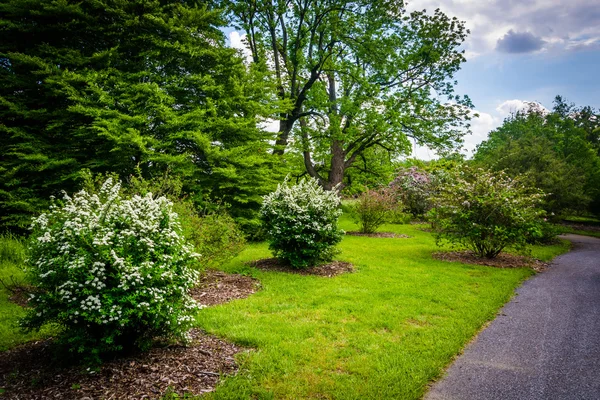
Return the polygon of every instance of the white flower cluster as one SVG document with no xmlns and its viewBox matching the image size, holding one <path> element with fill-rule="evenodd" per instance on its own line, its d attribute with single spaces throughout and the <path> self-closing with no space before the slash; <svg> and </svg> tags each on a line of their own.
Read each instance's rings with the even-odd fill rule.
<svg viewBox="0 0 600 400">
<path fill-rule="evenodd" d="M 343 232 L 337 228 L 337 220 L 342 213 L 340 206 L 340 198 L 335 190 L 329 191 L 324 190 L 315 179 L 302 180 L 299 184 L 290 186 L 286 179 L 274 192 L 264 197 L 261 212 L 261 217 L 268 231 L 271 241 L 271 247 L 279 257 L 291 262 L 295 258 L 304 258 L 311 262 L 315 261 L 321 258 L 327 258 L 333 246 L 341 240 Z"/>
<path fill-rule="evenodd" d="M 189 327 L 198 306 L 187 292 L 196 282 L 199 274 L 190 266 L 197 256 L 182 236 L 177 214 L 173 212 L 171 202 L 164 197 L 154 198 L 152 194 L 124 199 L 120 193 L 120 184 L 108 179 L 96 195 L 81 191 L 71 197 L 65 194 L 62 205 L 53 204 L 49 212 L 41 215 L 33 221 L 32 227 L 35 237 L 31 244 L 30 273 L 38 289 L 37 294 L 31 299 L 32 315 L 39 317 L 38 325 L 52 321 L 66 325 L 75 324 L 114 325 L 116 329 L 140 322 L 147 326 L 170 325 Z"/>
</svg>

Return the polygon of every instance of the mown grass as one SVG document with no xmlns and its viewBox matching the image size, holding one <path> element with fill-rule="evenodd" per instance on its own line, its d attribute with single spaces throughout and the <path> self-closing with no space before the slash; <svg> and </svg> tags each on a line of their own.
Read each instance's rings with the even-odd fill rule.
<svg viewBox="0 0 600 400">
<path fill-rule="evenodd" d="M 594 225 L 600 226 L 600 219 L 596 217 L 588 216 L 567 216 L 563 218 L 564 221 L 576 223 L 580 223 Z"/>
<path fill-rule="evenodd" d="M 600 231 L 596 230 L 589 229 L 576 229 L 572 227 L 563 225 L 559 226 L 561 234 L 574 234 L 586 236 L 596 237 L 600 238 Z"/>
<path fill-rule="evenodd" d="M 431 253 L 438 250 L 431 235 L 412 225 L 389 225 L 380 229 L 411 235 L 411 239 L 397 239 L 346 237 L 341 245 L 342 252 L 338 258 L 355 264 L 357 272 L 333 278 L 312 277 L 261 271 L 246 266 L 244 262 L 270 256 L 266 244 L 253 244 L 236 259 L 224 267 L 226 271 L 250 274 L 261 280 L 264 289 L 247 299 L 202 310 L 198 317 L 198 324 L 207 331 L 256 349 L 240 358 L 241 370 L 239 375 L 225 379 L 210 397 L 215 399 L 234 398 L 323 398 L 342 399 L 389 398 L 416 399 L 422 396 L 428 383 L 438 377 L 451 360 L 512 295 L 516 287 L 533 273 L 528 269 L 501 269 L 432 260 Z M 567 250 L 566 244 L 546 248 L 533 248 L 534 257 L 546 259 Z M 356 226 L 345 216 L 340 223 L 345 230 L 355 230 Z"/>
<path fill-rule="evenodd" d="M 24 281 L 23 262 L 26 256 L 26 249 L 22 240 L 16 237 L 8 235 L 2 235 L 0 238 L 0 279 L 4 284 L 0 283 L 0 352 L 22 343 L 50 335 L 49 329 L 36 333 L 25 334 L 21 332 L 18 326 L 18 321 L 24 314 L 24 309 L 8 300 L 12 293 L 5 285 L 11 286 L 15 282 L 19 283 Z"/>
<path fill-rule="evenodd" d="M 249 298 L 202 310 L 198 316 L 198 325 L 208 331 L 254 349 L 238 358 L 241 368 L 238 375 L 226 378 L 210 396 L 214 399 L 268 398 L 326 398 L 339 399 L 390 398 L 414 399 L 422 396 L 428 383 L 438 377 L 451 360 L 512 295 L 516 287 L 533 273 L 528 269 L 501 269 L 432 260 L 431 253 L 438 250 L 430 233 L 421 231 L 418 225 L 388 225 L 380 229 L 410 235 L 410 239 L 344 237 L 338 259 L 353 262 L 357 272 L 332 278 L 315 277 L 263 271 L 247 266 L 245 262 L 271 256 L 265 243 L 251 245 L 238 257 L 221 269 L 251 275 L 261 280 L 262 290 Z M 0 286 L 0 351 L 26 341 L 49 335 L 51 331 L 24 335 L 15 324 L 23 314 L 23 308 L 8 302 L 9 291 Z M 3 237 L 0 241 L 0 279 L 23 279 L 22 263 L 24 248 L 19 239 Z M 568 243 L 555 246 L 533 248 L 533 256 L 546 260 L 567 250 Z M 355 223 L 345 214 L 341 220 L 342 229 L 357 230 Z"/>
</svg>

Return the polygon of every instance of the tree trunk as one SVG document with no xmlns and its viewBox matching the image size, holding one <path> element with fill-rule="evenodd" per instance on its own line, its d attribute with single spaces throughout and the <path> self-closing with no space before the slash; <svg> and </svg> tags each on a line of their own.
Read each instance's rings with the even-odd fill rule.
<svg viewBox="0 0 600 400">
<path fill-rule="evenodd" d="M 287 146 L 290 134 L 294 121 L 291 116 L 287 116 L 287 118 L 280 120 L 279 130 L 273 151 L 273 155 L 283 155 Z"/>
<path fill-rule="evenodd" d="M 331 147 L 332 156 L 331 160 L 329 178 L 327 182 L 325 182 L 324 187 L 327 190 L 332 190 L 337 187 L 338 192 L 343 189 L 343 181 L 345 170 L 345 152 L 343 148 L 343 142 L 338 140 L 333 140 Z"/>
<path fill-rule="evenodd" d="M 343 147 L 344 141 L 339 137 L 343 134 L 340 131 L 339 110 L 337 102 L 337 95 L 335 81 L 335 75 L 332 73 L 328 73 L 328 88 L 330 105 L 329 108 L 330 133 L 332 142 L 330 147 L 332 155 L 328 180 L 323 187 L 327 190 L 333 190 L 335 187 L 338 192 L 342 190 L 343 180 L 345 169 L 345 152 Z"/>
</svg>

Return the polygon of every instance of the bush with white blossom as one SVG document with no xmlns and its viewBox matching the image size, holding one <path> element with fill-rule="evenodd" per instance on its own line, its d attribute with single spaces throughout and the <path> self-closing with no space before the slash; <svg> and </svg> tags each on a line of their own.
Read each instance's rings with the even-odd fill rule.
<svg viewBox="0 0 600 400">
<path fill-rule="evenodd" d="M 306 268 L 324 261 L 330 261 L 336 253 L 335 247 L 342 239 L 345 232 L 337 228 L 337 221 L 342 212 L 340 205 L 340 199 L 336 191 L 325 191 L 315 179 L 306 179 L 295 185 L 289 185 L 287 178 L 275 191 L 264 197 L 261 212 L 261 218 L 266 229 L 270 246 L 276 257 L 295 268 Z"/>
<path fill-rule="evenodd" d="M 147 349 L 156 337 L 183 340 L 192 324 L 198 305 L 188 294 L 188 289 L 196 283 L 198 273 L 191 267 L 197 257 L 182 236 L 177 214 L 173 212 L 171 202 L 164 197 L 155 198 L 152 194 L 124 198 L 120 193 L 120 184 L 108 179 L 97 194 L 80 191 L 71 197 L 66 194 L 61 202 L 54 201 L 49 211 L 33 221 L 28 272 L 35 289 L 29 303 L 31 307 L 22 322 L 24 329 L 38 329 L 49 322 L 63 327 L 60 337 L 75 353 L 81 353 L 88 362 L 98 362 L 103 354 L 135 349 Z"/>
</svg>

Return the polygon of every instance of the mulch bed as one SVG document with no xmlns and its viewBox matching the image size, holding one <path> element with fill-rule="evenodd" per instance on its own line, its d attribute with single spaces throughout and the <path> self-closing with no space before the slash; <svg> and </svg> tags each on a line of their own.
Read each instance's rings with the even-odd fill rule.
<svg viewBox="0 0 600 400">
<path fill-rule="evenodd" d="M 260 285 L 259 281 L 247 276 L 236 274 L 228 274 L 221 271 L 207 270 L 201 278 L 200 284 L 190 292 L 193 298 L 201 304 L 207 306 L 222 304 L 232 300 L 246 298 L 260 289 Z"/>
<path fill-rule="evenodd" d="M 26 344 L 2 353 L 0 359 L 0 385 L 5 391 L 1 398 L 14 399 L 151 399 L 161 398 L 169 389 L 178 394 L 190 393 L 199 394 L 213 391 L 221 374 L 233 374 L 237 369 L 233 356 L 244 349 L 232 344 L 221 340 L 195 329 L 191 331 L 192 341 L 188 347 L 175 345 L 161 348 L 155 348 L 143 354 L 104 363 L 99 371 L 91 374 L 77 367 L 62 368 L 54 364 L 51 340 L 47 340 Z"/>
<path fill-rule="evenodd" d="M 410 236 L 402 234 L 399 234 L 391 232 L 383 232 L 365 233 L 350 231 L 351 232 L 346 232 L 346 235 L 355 236 L 365 237 L 382 238 L 410 238 Z"/>
<path fill-rule="evenodd" d="M 459 262 L 467 264 L 481 265 L 502 268 L 518 268 L 527 267 L 531 268 L 537 272 L 541 272 L 546 269 L 549 264 L 529 257 L 502 253 L 493 259 L 481 258 L 477 256 L 471 251 L 460 251 L 458 252 L 439 252 L 433 253 L 433 257 L 439 260 L 455 262 Z"/>
<path fill-rule="evenodd" d="M 245 349 L 207 334 L 198 328 L 190 331 L 191 341 L 188 346 L 174 345 L 153 348 L 149 352 L 105 362 L 97 372 L 90 373 L 76 366 L 62 367 L 55 363 L 52 339 L 28 343 L 0 354 L 0 386 L 3 390 L 0 399 L 159 399 L 168 391 L 182 395 L 186 393 L 199 395 L 213 390 L 221 376 L 235 374 L 238 369 L 233 357 Z M 192 291 L 191 295 L 203 305 L 210 306 L 249 296 L 260 288 L 259 282 L 249 277 L 208 270 L 203 276 L 199 286 Z"/>
<path fill-rule="evenodd" d="M 269 271 L 285 272 L 303 275 L 313 275 L 325 277 L 331 277 L 354 271 L 354 267 L 351 263 L 339 261 L 333 261 L 327 264 L 315 266 L 305 269 L 296 269 L 288 265 L 282 263 L 276 258 L 268 258 L 250 262 L 247 264 L 262 270 Z"/>
</svg>

